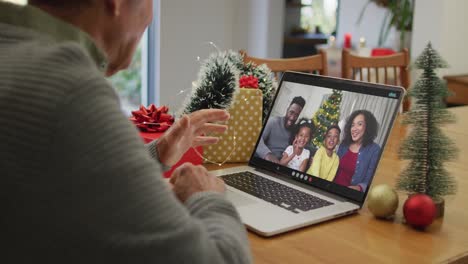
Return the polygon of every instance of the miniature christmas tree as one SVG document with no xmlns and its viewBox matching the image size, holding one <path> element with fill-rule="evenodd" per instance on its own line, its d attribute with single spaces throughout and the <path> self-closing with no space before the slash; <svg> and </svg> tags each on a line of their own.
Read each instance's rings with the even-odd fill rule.
<svg viewBox="0 0 468 264">
<path fill-rule="evenodd" d="M 228 108 L 231 104 L 235 95 L 235 93 L 239 88 L 239 84 L 238 82 L 240 73 L 238 68 L 233 63 L 230 57 L 232 56 L 230 52 L 222 52 L 213 54 L 206 60 L 202 64 L 196 88 L 193 94 L 186 105 L 183 112 L 185 115 L 201 109 L 208 109 L 212 108 L 223 109 Z"/>
<path fill-rule="evenodd" d="M 423 72 L 420 78 L 409 92 L 408 96 L 413 97 L 411 110 L 407 113 L 404 119 L 404 123 L 410 125 L 410 134 L 403 142 L 399 153 L 401 159 L 410 160 L 408 165 L 401 174 L 397 184 L 397 188 L 410 194 L 415 193 L 421 193 L 429 195 L 435 200 L 439 200 L 443 195 L 455 194 L 455 181 L 443 167 L 443 163 L 455 157 L 456 151 L 456 146 L 442 132 L 440 128 L 441 124 L 454 122 L 454 118 L 446 109 L 443 100 L 448 94 L 448 90 L 443 82 L 436 74 L 435 69 L 447 67 L 446 63 L 432 47 L 430 42 L 416 61 L 415 65 L 418 69 L 422 69 Z"/>
<path fill-rule="evenodd" d="M 312 144 L 317 148 L 323 145 L 323 142 L 325 138 L 325 134 L 328 127 L 332 125 L 337 125 L 339 120 L 341 99 L 342 99 L 342 92 L 337 90 L 333 90 L 333 92 L 325 102 L 321 106 L 312 119 L 316 127 L 315 136 L 312 140 Z"/>
</svg>

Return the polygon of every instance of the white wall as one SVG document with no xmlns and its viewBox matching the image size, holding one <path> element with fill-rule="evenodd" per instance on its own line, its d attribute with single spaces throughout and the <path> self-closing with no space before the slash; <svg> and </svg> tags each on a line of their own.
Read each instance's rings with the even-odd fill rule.
<svg viewBox="0 0 468 264">
<path fill-rule="evenodd" d="M 204 58 L 215 50 L 206 43 L 212 41 L 222 50 L 230 49 L 235 50 L 245 49 L 254 56 L 279 57 L 282 52 L 282 40 L 284 9 L 284 0 L 199 0 L 195 1 L 177 0 L 161 0 L 161 22 L 160 85 L 160 102 L 169 106 L 172 112 L 180 108 L 185 97 L 176 94 L 185 89 L 185 96 L 191 88 L 191 83 L 196 79 L 200 65 L 197 61 L 197 56 Z"/>
<path fill-rule="evenodd" d="M 284 0 L 200 0 L 196 1 L 174 0 L 161 0 L 161 75 L 160 79 L 161 95 L 160 102 L 168 105 L 175 110 L 181 106 L 184 97 L 175 95 L 181 90 L 189 91 L 191 87 L 191 82 L 196 79 L 200 64 L 196 60 L 197 56 L 205 57 L 215 50 L 205 43 L 213 40 L 221 50 L 231 49 L 236 50 L 245 49 L 252 55 L 262 57 L 280 57 L 282 50 L 284 12 Z M 430 40 L 434 46 L 449 63 L 451 68 L 441 71 L 441 75 L 468 73 L 468 54 L 466 46 L 468 42 L 468 29 L 462 21 L 468 8 L 468 0 L 425 0 L 416 2 L 411 51 L 412 60 L 416 57 Z M 359 37 L 366 37 L 368 47 L 377 47 L 378 37 L 381 26 L 384 10 L 372 4 L 367 9 L 363 20 L 359 27 L 355 24 L 363 6 L 369 0 L 341 0 L 339 13 L 338 40 L 341 44 L 344 33 L 351 33 L 353 37 L 353 44 L 357 45 Z M 386 45 L 395 46 L 395 33 L 387 40 Z"/>
<path fill-rule="evenodd" d="M 386 9 L 376 6 L 378 5 L 371 3 L 367 8 L 360 24 L 358 26 L 357 22 L 362 9 L 369 0 L 341 0 L 340 2 L 338 18 L 338 29 L 337 36 L 338 46 L 341 47 L 343 42 L 344 34 L 349 33 L 352 35 L 352 45 L 357 48 L 360 36 L 366 38 L 366 46 L 372 48 L 378 46 L 378 39 Z M 396 33 L 392 30 L 389 35 L 387 40 L 384 44 L 384 46 L 394 47 Z"/>
<path fill-rule="evenodd" d="M 227 49 L 232 48 L 234 12 L 232 12 L 235 6 L 233 1 L 225 0 L 199 0 L 195 1 L 177 0 L 161 0 L 161 25 L 160 42 L 161 48 L 160 57 L 160 102 L 169 106 L 172 112 L 178 109 L 184 98 L 177 95 L 180 90 L 186 90 L 191 88 L 191 82 L 196 79 L 197 73 L 199 68 L 199 64 L 196 60 L 197 56 L 204 57 L 211 51 L 215 51 L 206 43 L 212 41 L 221 49 Z"/>
<path fill-rule="evenodd" d="M 464 74 L 468 73 L 468 50 L 467 46 L 468 40 L 468 28 L 464 20 L 468 7 L 468 1 L 464 0 L 448 0 L 444 1 L 432 0 L 425 0 L 423 1 L 416 1 L 414 19 L 411 55 L 413 60 L 420 54 L 428 42 L 431 41 L 432 45 L 449 64 L 449 68 L 439 71 L 440 75 L 455 74 Z"/>
</svg>

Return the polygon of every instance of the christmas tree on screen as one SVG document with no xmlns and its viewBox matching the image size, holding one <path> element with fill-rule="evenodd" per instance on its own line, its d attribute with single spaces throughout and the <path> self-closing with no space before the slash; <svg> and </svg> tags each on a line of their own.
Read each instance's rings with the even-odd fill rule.
<svg viewBox="0 0 468 264">
<path fill-rule="evenodd" d="M 454 158 L 457 151 L 456 147 L 447 136 L 443 134 L 440 128 L 441 124 L 454 122 L 453 116 L 446 109 L 443 100 L 449 93 L 444 83 L 436 74 L 435 69 L 448 67 L 445 62 L 429 43 L 420 56 L 416 59 L 415 64 L 416 68 L 423 70 L 421 77 L 417 81 L 408 94 L 412 99 L 412 109 L 405 115 L 404 123 L 409 124 L 410 134 L 403 142 L 400 151 L 400 158 L 410 161 L 407 167 L 403 170 L 397 183 L 397 188 L 405 191 L 410 194 L 415 193 L 423 193 L 428 195 L 435 199 L 440 199 L 443 195 L 454 194 L 455 190 L 455 181 L 448 173 L 443 166 L 443 163 Z"/>
<path fill-rule="evenodd" d="M 312 144 L 317 148 L 323 145 L 324 140 L 326 131 L 329 126 L 338 124 L 340 112 L 340 106 L 342 98 L 342 92 L 337 90 L 333 90 L 333 92 L 328 98 L 321 106 L 312 119 L 316 127 L 315 136 L 312 140 Z"/>
</svg>

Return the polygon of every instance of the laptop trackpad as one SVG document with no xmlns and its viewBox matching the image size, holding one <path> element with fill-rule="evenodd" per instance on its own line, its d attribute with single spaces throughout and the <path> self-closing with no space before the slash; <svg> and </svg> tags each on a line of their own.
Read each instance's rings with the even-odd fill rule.
<svg viewBox="0 0 468 264">
<path fill-rule="evenodd" d="M 234 192 L 230 190 L 227 190 L 226 193 L 226 198 L 233 203 L 235 207 L 247 206 L 248 205 L 254 204 L 258 201 L 256 201 L 240 194 Z"/>
</svg>

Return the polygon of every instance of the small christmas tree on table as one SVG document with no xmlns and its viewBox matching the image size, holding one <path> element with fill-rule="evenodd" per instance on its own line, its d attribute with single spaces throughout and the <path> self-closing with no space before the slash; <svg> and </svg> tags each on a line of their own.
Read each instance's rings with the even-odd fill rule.
<svg viewBox="0 0 468 264">
<path fill-rule="evenodd" d="M 411 125 L 411 131 L 409 135 L 402 144 L 399 155 L 401 159 L 411 160 L 397 182 L 397 188 L 411 194 L 416 193 L 420 193 L 428 195 L 435 201 L 442 201 L 442 196 L 455 193 L 455 181 L 443 167 L 443 163 L 454 158 L 456 153 L 456 146 L 452 143 L 448 137 L 443 134 L 440 128 L 441 124 L 454 122 L 454 118 L 446 109 L 443 100 L 449 93 L 444 83 L 435 73 L 435 69 L 447 67 L 446 63 L 432 47 L 430 42 L 422 53 L 417 59 L 415 63 L 416 68 L 423 70 L 422 76 L 416 83 L 413 88 L 409 91 L 408 95 L 413 98 L 411 110 L 406 115 L 403 123 Z"/>
<path fill-rule="evenodd" d="M 325 134 L 328 127 L 332 125 L 337 125 L 338 123 L 340 111 L 340 107 L 342 96 L 342 92 L 337 90 L 333 90 L 333 92 L 325 102 L 321 106 L 312 119 L 316 127 L 315 136 L 312 140 L 312 144 L 317 148 L 323 145 L 323 142 L 325 138 Z"/>
</svg>

